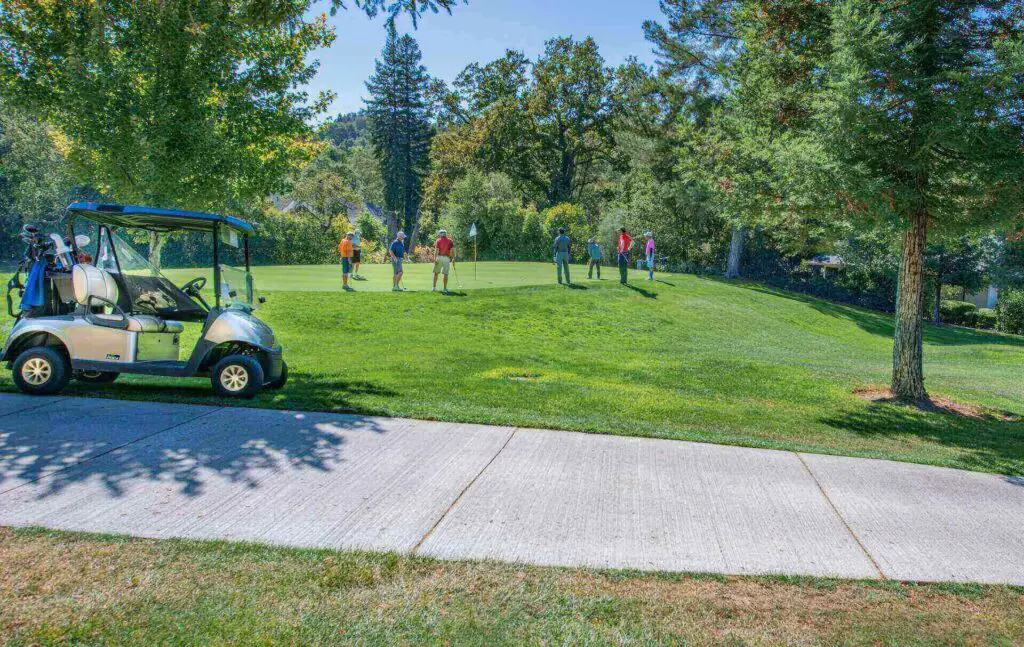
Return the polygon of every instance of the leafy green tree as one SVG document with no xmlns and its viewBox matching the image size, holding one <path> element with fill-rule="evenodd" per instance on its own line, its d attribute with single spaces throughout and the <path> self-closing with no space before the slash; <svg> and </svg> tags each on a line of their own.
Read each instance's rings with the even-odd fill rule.
<svg viewBox="0 0 1024 647">
<path fill-rule="evenodd" d="M 596 42 L 591 38 L 576 42 L 570 38 L 556 38 L 546 43 L 545 52 L 533 67 L 533 86 L 527 103 L 537 129 L 537 154 L 545 184 L 544 188 L 546 203 L 551 205 L 578 200 L 597 179 L 598 165 L 605 160 L 611 146 L 610 131 L 612 108 L 610 100 L 612 76 L 599 53 Z"/>
<path fill-rule="evenodd" d="M 332 43 L 335 34 L 324 16 L 310 13 L 314 1 L 274 2 L 267 0 L 173 0 L 125 3 L 118 0 L 63 0 L 59 2 L 5 2 L 0 5 L 0 97 L 51 125 L 74 175 L 114 199 L 162 206 L 222 210 L 264 197 L 279 186 L 294 169 L 320 152 L 309 124 L 327 107 L 329 93 L 310 98 L 302 88 L 313 77 L 319 65 L 309 54 Z M 415 19 L 426 11 L 450 11 L 457 0 L 354 0 L 353 5 L 369 15 L 408 13 Z M 331 12 L 346 8 L 341 0 L 331 0 Z M 152 241 L 151 250 L 159 255 L 159 241 Z"/>
<path fill-rule="evenodd" d="M 384 208 L 395 215 L 399 225 L 408 233 L 412 233 L 417 223 L 422 199 L 422 182 L 428 170 L 430 140 L 432 135 L 426 94 L 429 78 L 421 61 L 422 55 L 416 41 L 409 35 L 399 36 L 392 27 L 380 59 L 375 62 L 375 71 L 366 85 L 371 97 L 367 102 L 367 112 L 370 117 L 372 144 L 379 163 L 384 184 Z"/>
<path fill-rule="evenodd" d="M 45 126 L 36 120 L 0 104 L 0 251 L 0 264 L 15 261 L 23 250 L 18 235 L 24 224 L 34 224 L 38 226 L 55 227 L 63 217 L 65 208 L 74 191 L 64 159 L 55 148 Z"/>
<path fill-rule="evenodd" d="M 323 94 L 311 100 L 301 88 L 316 73 L 317 63 L 306 59 L 311 50 L 329 45 L 335 36 L 323 17 L 304 18 L 305 3 L 274 4 L 254 1 L 214 2 L 179 0 L 127 4 L 113 0 L 70 0 L 59 3 L 5 3 L 0 11 L 0 89 L 6 100 L 39 116 L 60 131 L 69 162 L 79 176 L 114 199 L 158 205 L 211 209 L 264 196 L 313 151 L 309 121 L 322 112 L 330 96 Z"/>
<path fill-rule="evenodd" d="M 367 202 L 379 206 L 384 204 L 384 184 L 379 165 L 371 147 L 359 145 L 354 147 L 349 151 L 345 162 L 347 175 L 351 180 L 355 192 L 363 202 Z"/>
</svg>

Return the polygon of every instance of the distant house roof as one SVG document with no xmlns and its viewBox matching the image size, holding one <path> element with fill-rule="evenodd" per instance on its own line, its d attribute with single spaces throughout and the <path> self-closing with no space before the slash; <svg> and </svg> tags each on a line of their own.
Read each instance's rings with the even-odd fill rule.
<svg viewBox="0 0 1024 647">
<path fill-rule="evenodd" d="M 288 213 L 294 212 L 299 206 L 298 202 L 290 197 L 276 194 L 272 194 L 268 197 L 274 208 L 281 212 Z"/>
<path fill-rule="evenodd" d="M 368 202 L 361 204 L 351 202 L 347 204 L 347 216 L 350 223 L 355 225 L 363 209 L 382 224 L 387 224 L 383 209 L 372 203 Z"/>
<path fill-rule="evenodd" d="M 846 266 L 842 256 L 835 255 L 821 254 L 804 263 L 807 265 L 814 267 L 821 267 L 833 269 L 840 269 Z"/>
</svg>

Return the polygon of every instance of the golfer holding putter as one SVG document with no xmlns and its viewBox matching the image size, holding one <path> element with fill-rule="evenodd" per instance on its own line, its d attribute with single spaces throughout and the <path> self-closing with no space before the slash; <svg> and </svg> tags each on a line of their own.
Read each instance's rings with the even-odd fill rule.
<svg viewBox="0 0 1024 647">
<path fill-rule="evenodd" d="M 624 285 L 626 284 L 628 276 L 629 251 L 632 245 L 632 239 L 629 235 L 625 227 L 620 228 L 620 235 L 617 247 L 618 255 L 618 263 L 620 275 L 620 283 Z"/>
<path fill-rule="evenodd" d="M 394 270 L 393 285 L 392 291 L 398 292 L 405 290 L 399 286 L 403 275 L 403 260 L 405 253 L 405 249 L 404 240 L 406 236 L 403 231 L 398 231 L 395 239 L 389 247 L 389 253 Z"/>
<path fill-rule="evenodd" d="M 588 279 L 592 279 L 594 269 L 596 266 L 598 279 L 601 279 L 601 264 L 602 256 L 600 247 L 595 238 L 590 238 L 588 241 L 588 252 L 590 259 L 588 269 Z"/>
<path fill-rule="evenodd" d="M 653 281 L 655 264 L 655 251 L 656 247 L 652 232 L 645 232 L 646 244 L 645 251 L 646 265 L 649 271 L 649 275 L 646 280 Z"/>
<path fill-rule="evenodd" d="M 353 232 L 347 232 L 339 244 L 338 251 L 342 261 L 343 281 L 343 290 L 348 291 L 355 291 L 349 284 L 349 276 L 352 269 L 353 245 Z"/>
<path fill-rule="evenodd" d="M 366 280 L 359 274 L 359 270 L 361 263 L 361 231 L 356 229 L 352 237 L 353 254 L 352 255 L 352 278 L 356 280 Z"/>
<path fill-rule="evenodd" d="M 449 294 L 448 287 L 448 283 L 450 266 L 454 263 L 454 244 L 447 235 L 446 230 L 442 229 L 438 231 L 438 238 L 435 243 L 435 261 L 433 271 L 433 283 L 432 292 L 436 291 L 436 287 L 439 275 L 443 273 L 443 294 Z"/>
<path fill-rule="evenodd" d="M 566 284 L 571 284 L 569 272 L 569 253 L 571 241 L 569 237 L 565 234 L 565 228 L 559 228 L 559 235 L 555 238 L 553 247 L 554 259 L 557 269 L 558 284 L 562 284 L 562 273 L 564 267 L 565 279 Z"/>
</svg>

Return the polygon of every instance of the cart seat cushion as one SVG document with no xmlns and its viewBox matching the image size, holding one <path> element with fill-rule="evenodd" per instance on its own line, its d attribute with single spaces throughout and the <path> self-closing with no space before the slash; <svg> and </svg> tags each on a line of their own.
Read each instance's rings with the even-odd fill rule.
<svg viewBox="0 0 1024 647">
<path fill-rule="evenodd" d="M 183 332 L 184 328 L 180 322 L 174 321 L 166 321 L 153 316 L 145 315 L 128 315 L 126 318 L 128 331 L 137 332 L 150 332 L 179 333 Z M 104 321 L 119 322 L 123 320 L 120 314 L 94 314 L 93 317 Z"/>
<path fill-rule="evenodd" d="M 79 304 L 89 306 L 102 304 L 90 300 L 93 296 L 106 301 L 116 303 L 118 298 L 118 291 L 116 283 L 109 273 L 93 265 L 81 264 L 75 264 L 72 270 L 72 281 L 75 299 Z"/>
</svg>

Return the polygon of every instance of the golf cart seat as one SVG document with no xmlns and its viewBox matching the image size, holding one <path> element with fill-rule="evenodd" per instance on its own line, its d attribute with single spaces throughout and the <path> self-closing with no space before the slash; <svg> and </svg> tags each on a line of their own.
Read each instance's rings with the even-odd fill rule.
<svg viewBox="0 0 1024 647">
<path fill-rule="evenodd" d="M 85 264 L 75 264 L 72 271 L 72 280 L 76 302 L 88 308 L 99 306 L 109 306 L 117 310 L 118 292 L 117 284 L 111 274 L 96 266 Z M 152 332 L 175 333 L 183 332 L 184 326 L 178 321 L 167 321 L 151 315 L 123 314 L 119 312 L 112 314 L 90 312 L 88 316 L 95 324 L 125 329 L 132 332 Z"/>
</svg>

